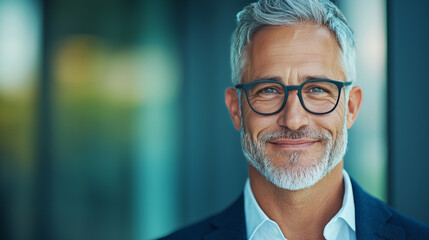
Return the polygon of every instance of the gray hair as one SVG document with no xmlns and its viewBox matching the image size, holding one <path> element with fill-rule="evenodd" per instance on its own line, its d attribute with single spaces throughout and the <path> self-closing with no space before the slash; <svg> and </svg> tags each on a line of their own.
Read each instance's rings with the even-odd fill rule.
<svg viewBox="0 0 429 240">
<path fill-rule="evenodd" d="M 328 0 L 260 0 L 247 6 L 237 14 L 237 27 L 232 35 L 231 54 L 232 80 L 233 84 L 237 84 L 241 83 L 243 72 L 245 69 L 248 59 L 247 48 L 253 35 L 259 30 L 264 27 L 271 26 L 294 25 L 307 21 L 326 26 L 335 36 L 341 50 L 340 54 L 342 61 L 342 67 L 348 81 L 354 81 L 356 72 L 355 67 L 355 48 L 353 32 L 348 25 L 344 16 L 338 8 L 333 3 Z"/>
</svg>

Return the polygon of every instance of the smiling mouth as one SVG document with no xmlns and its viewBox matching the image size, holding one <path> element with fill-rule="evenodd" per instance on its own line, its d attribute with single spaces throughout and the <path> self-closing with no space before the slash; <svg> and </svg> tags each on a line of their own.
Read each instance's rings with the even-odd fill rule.
<svg viewBox="0 0 429 240">
<path fill-rule="evenodd" d="M 268 142 L 276 147 L 284 149 L 301 149 L 309 147 L 318 142 L 319 142 L 319 140 L 311 139 L 275 139 Z"/>
</svg>

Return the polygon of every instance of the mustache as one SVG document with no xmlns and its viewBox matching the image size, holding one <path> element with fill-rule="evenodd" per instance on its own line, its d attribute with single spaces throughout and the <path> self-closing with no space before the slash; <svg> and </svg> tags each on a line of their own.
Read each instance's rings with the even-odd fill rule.
<svg viewBox="0 0 429 240">
<path fill-rule="evenodd" d="M 302 138 L 309 139 L 321 140 L 324 141 L 331 140 L 332 138 L 331 134 L 329 132 L 312 129 L 308 127 L 302 127 L 296 130 L 292 130 L 286 127 L 281 129 L 269 132 L 262 132 L 258 138 L 261 142 L 267 142 L 271 141 L 275 139 L 304 139 Z"/>
</svg>

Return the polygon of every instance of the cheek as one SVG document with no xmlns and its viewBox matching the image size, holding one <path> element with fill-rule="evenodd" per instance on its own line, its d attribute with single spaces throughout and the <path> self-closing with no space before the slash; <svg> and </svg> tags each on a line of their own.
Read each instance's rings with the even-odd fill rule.
<svg viewBox="0 0 429 240">
<path fill-rule="evenodd" d="M 344 98 L 342 102 L 341 100 L 338 104 L 337 108 L 335 112 L 337 112 L 337 118 L 340 119 L 341 123 L 340 126 L 341 128 L 344 122 L 347 118 L 346 114 L 347 112 L 347 106 L 345 102 L 345 100 Z"/>
<path fill-rule="evenodd" d="M 260 134 L 260 133 L 267 129 L 271 129 L 275 128 L 276 120 L 274 116 L 266 116 L 260 115 L 254 112 L 248 107 L 246 109 L 243 105 L 243 121 L 245 132 L 246 130 L 255 141 Z"/>
<path fill-rule="evenodd" d="M 333 139 L 331 140 L 335 141 L 339 132 L 341 131 L 345 120 L 345 112 L 344 103 L 340 102 L 335 110 L 329 114 L 325 116 L 322 115 L 323 117 L 317 121 L 318 125 L 318 127 L 322 128 L 326 130 L 331 134 Z"/>
<path fill-rule="evenodd" d="M 342 99 L 341 102 L 340 100 L 335 110 L 333 111 L 338 112 L 340 112 L 338 113 L 344 114 L 345 110 L 345 105 L 346 107 L 345 100 L 346 99 Z"/>
</svg>

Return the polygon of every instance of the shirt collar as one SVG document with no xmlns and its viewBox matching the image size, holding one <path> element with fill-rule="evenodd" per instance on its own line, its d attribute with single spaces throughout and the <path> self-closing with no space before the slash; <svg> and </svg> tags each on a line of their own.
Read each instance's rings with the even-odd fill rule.
<svg viewBox="0 0 429 240">
<path fill-rule="evenodd" d="M 246 230 L 248 239 L 252 239 L 252 237 L 264 222 L 269 221 L 275 223 L 271 220 L 268 217 L 263 211 L 258 204 L 253 194 L 250 184 L 250 180 L 248 178 L 245 183 L 244 192 L 244 206 L 245 210 Z M 355 232 L 356 231 L 355 222 L 355 213 L 354 200 L 351 182 L 350 178 L 347 172 L 343 168 L 344 194 L 342 206 L 338 213 L 331 219 L 325 227 L 324 231 L 324 235 L 336 228 L 335 224 L 339 222 L 337 219 L 341 219 L 345 221 L 350 228 Z"/>
<path fill-rule="evenodd" d="M 350 227 L 354 232 L 356 231 L 355 222 L 355 207 L 353 193 L 351 181 L 349 176 L 347 172 L 343 169 L 343 179 L 345 188 L 343 202 L 342 207 L 338 213 L 337 212 L 338 217 L 339 217 L 345 220 Z"/>
<path fill-rule="evenodd" d="M 253 236 L 258 229 L 264 222 L 270 220 L 267 216 L 262 210 L 256 201 L 256 200 L 251 189 L 249 177 L 246 181 L 244 191 L 244 203 L 245 213 L 246 227 L 246 231 L 248 239 L 252 239 Z"/>
</svg>

